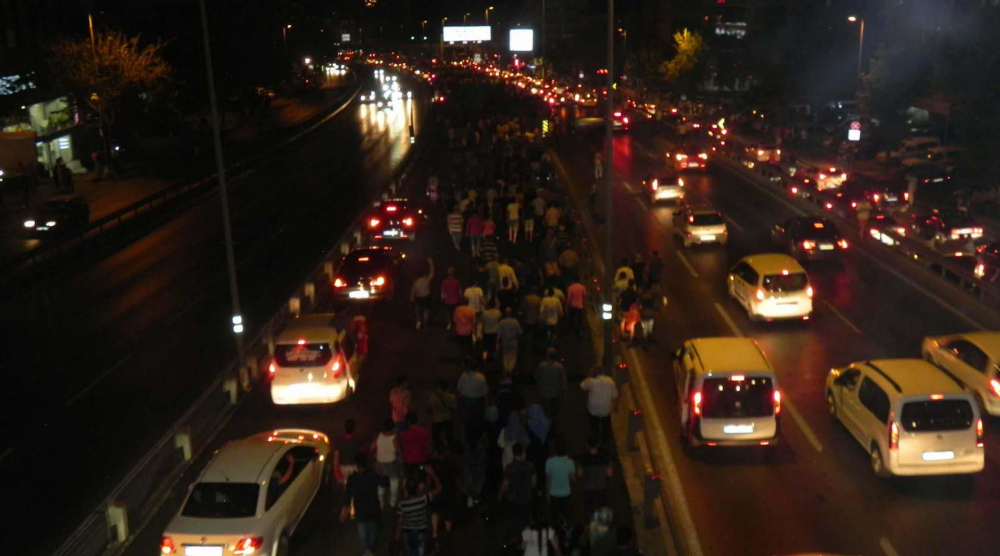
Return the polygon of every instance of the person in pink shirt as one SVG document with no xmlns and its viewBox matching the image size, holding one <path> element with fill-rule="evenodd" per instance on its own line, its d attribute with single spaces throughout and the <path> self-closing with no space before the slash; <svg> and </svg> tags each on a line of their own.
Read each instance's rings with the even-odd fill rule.
<svg viewBox="0 0 1000 556">
<path fill-rule="evenodd" d="M 463 298 L 462 294 L 463 290 L 460 282 L 455 276 L 455 268 L 448 268 L 446 276 L 441 285 L 441 298 L 446 310 L 447 329 L 450 330 L 452 325 L 450 317 L 454 314 L 455 309 Z"/>
<path fill-rule="evenodd" d="M 469 305 L 468 300 L 463 298 L 455 309 L 453 319 L 456 336 L 464 350 L 463 356 L 470 356 L 473 354 L 474 332 L 476 328 L 477 317 L 473 308 Z"/>
<path fill-rule="evenodd" d="M 392 420 L 396 424 L 397 429 L 401 429 L 405 424 L 406 416 L 410 410 L 411 404 L 411 393 L 407 376 L 403 375 L 398 378 L 396 386 L 390 390 L 389 399 L 392 409 Z"/>
<path fill-rule="evenodd" d="M 580 281 L 576 281 L 568 287 L 566 295 L 566 302 L 567 306 L 571 332 L 575 333 L 581 337 L 583 333 L 584 311 L 584 305 L 586 297 L 586 288 Z"/>
<path fill-rule="evenodd" d="M 482 240 L 484 223 L 483 218 L 477 213 L 475 213 L 467 219 L 466 226 L 466 231 L 467 235 L 470 239 L 471 251 L 472 256 L 478 258 L 480 247 Z"/>
<path fill-rule="evenodd" d="M 482 237 L 493 237 L 496 233 L 496 225 L 492 217 L 488 216 L 483 222 L 482 231 Z"/>
</svg>

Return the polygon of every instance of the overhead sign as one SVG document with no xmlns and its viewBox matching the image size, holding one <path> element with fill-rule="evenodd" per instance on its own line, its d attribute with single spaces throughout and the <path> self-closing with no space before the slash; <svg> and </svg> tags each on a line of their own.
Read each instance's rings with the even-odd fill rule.
<svg viewBox="0 0 1000 556">
<path fill-rule="evenodd" d="M 460 42 L 470 42 L 487 41 L 491 40 L 491 26 L 445 26 L 443 29 L 443 41 L 451 43 Z"/>
<path fill-rule="evenodd" d="M 510 51 L 517 52 L 529 52 L 533 50 L 533 29 L 527 29 L 519 28 L 517 29 L 510 29 L 509 34 Z"/>
<path fill-rule="evenodd" d="M 350 42 L 351 39 L 351 35 L 347 33 L 343 33 L 341 36 L 341 42 L 345 43 Z"/>
<path fill-rule="evenodd" d="M 861 123 L 858 121 L 851 121 L 848 132 L 848 141 L 859 141 L 861 137 Z"/>
</svg>

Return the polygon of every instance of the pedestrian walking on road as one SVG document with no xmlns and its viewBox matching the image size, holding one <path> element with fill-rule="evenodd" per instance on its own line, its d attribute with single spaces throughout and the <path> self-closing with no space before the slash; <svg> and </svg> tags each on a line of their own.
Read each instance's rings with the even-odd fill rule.
<svg viewBox="0 0 1000 556">
<path fill-rule="evenodd" d="M 483 228 L 484 220 L 478 213 L 474 212 L 466 221 L 466 235 L 469 237 L 471 254 L 474 258 L 480 257 L 480 249 L 483 237 Z"/>
<path fill-rule="evenodd" d="M 353 514 L 356 521 L 359 543 L 364 551 L 362 556 L 374 556 L 378 543 L 382 520 L 381 510 L 382 504 L 380 492 L 391 485 L 388 478 L 379 474 L 370 467 L 368 455 L 364 453 L 359 453 L 356 459 L 357 471 L 348 478 L 346 483 L 344 504 L 340 514 L 340 520 L 345 523 L 350 517 L 353 509 Z"/>
<path fill-rule="evenodd" d="M 360 442 L 354 435 L 356 424 L 353 419 L 347 419 L 344 424 L 344 434 L 336 438 L 335 442 L 333 467 L 336 478 L 339 484 L 345 484 L 347 480 L 357 469 L 357 457 L 360 453 Z"/>
<path fill-rule="evenodd" d="M 464 218 L 459 209 L 459 204 L 455 203 L 453 206 L 452 211 L 448 214 L 446 222 L 449 233 L 456 252 L 461 250 L 461 243 L 465 226 Z"/>
<path fill-rule="evenodd" d="M 524 452 L 524 444 L 515 442 L 510 447 L 511 459 L 503 467 L 503 478 L 500 489 L 499 500 L 504 503 L 504 512 L 510 526 L 508 531 L 515 532 L 520 531 L 527 524 L 528 516 L 533 500 L 533 493 L 537 483 L 537 475 L 534 466 L 526 460 Z"/>
<path fill-rule="evenodd" d="M 409 478 L 404 481 L 404 498 L 397 505 L 398 518 L 395 537 L 397 541 L 404 534 L 409 556 L 425 556 L 431 500 L 440 493 L 442 487 L 439 479 L 432 468 L 428 468 L 426 473 L 431 486 L 428 491 L 424 483 L 414 478 Z"/>
<path fill-rule="evenodd" d="M 546 352 L 545 360 L 540 363 L 535 373 L 535 381 L 542 408 L 547 416 L 554 422 L 558 421 L 562 401 L 568 389 L 568 383 L 565 369 L 561 362 L 557 360 L 557 352 L 555 348 L 549 348 Z"/>
<path fill-rule="evenodd" d="M 524 529 L 521 535 L 520 545 L 524 556 L 556 556 L 560 554 L 559 540 L 555 529 L 550 526 L 544 511 L 537 507 L 532 515 L 532 520 L 530 525 Z"/>
<path fill-rule="evenodd" d="M 405 478 L 417 477 L 421 466 L 429 460 L 432 452 L 432 441 L 430 433 L 424 428 L 419 425 L 419 419 L 416 411 L 412 410 L 407 414 L 407 427 L 399 433 L 399 444 L 404 464 Z"/>
<path fill-rule="evenodd" d="M 515 459 L 514 448 L 516 444 L 523 448 L 527 446 L 530 440 L 526 431 L 521 423 L 520 415 L 516 412 L 510 412 L 505 425 L 498 436 L 497 445 L 501 448 L 502 452 L 501 462 L 504 469 Z"/>
<path fill-rule="evenodd" d="M 523 335 L 523 330 L 514 315 L 511 307 L 507 307 L 504 312 L 504 319 L 499 322 L 497 328 L 497 349 L 502 355 L 502 367 L 504 372 L 512 375 L 516 369 L 519 344 L 519 338 Z"/>
<path fill-rule="evenodd" d="M 428 409 L 432 422 L 432 436 L 434 449 L 442 453 L 448 450 L 453 444 L 454 413 L 457 408 L 457 400 L 455 394 L 450 389 L 448 380 L 441 380 L 438 384 L 438 388 L 431 394 L 428 405 Z"/>
<path fill-rule="evenodd" d="M 503 314 L 499 307 L 499 300 L 495 300 L 482 314 L 482 334 L 483 338 L 482 347 L 483 354 L 486 359 L 491 359 L 496 352 L 498 343 L 497 338 L 499 327 L 499 323 L 503 318 Z"/>
<path fill-rule="evenodd" d="M 410 301 L 414 303 L 415 311 L 416 329 L 426 328 L 430 317 L 431 301 L 431 284 L 434 274 L 433 258 L 427 257 L 427 271 L 412 283 Z"/>
<path fill-rule="evenodd" d="M 647 288 L 640 296 L 639 301 L 639 306 L 643 341 L 647 346 L 651 340 L 656 316 L 659 310 L 659 303 L 651 289 Z"/>
<path fill-rule="evenodd" d="M 517 242 L 521 208 L 515 197 L 507 206 L 506 209 L 508 236 L 508 242 L 516 244 Z"/>
<path fill-rule="evenodd" d="M 477 329 L 476 314 L 469 304 L 467 299 L 462 298 L 460 304 L 455 308 L 452 319 L 455 326 L 455 333 L 459 343 L 461 351 L 462 359 L 474 356 L 474 335 Z"/>
<path fill-rule="evenodd" d="M 401 457 L 401 452 L 394 422 L 390 417 L 385 419 L 382 430 L 370 447 L 375 452 L 376 462 L 376 470 L 380 475 L 388 480 L 388 485 L 379 485 L 379 499 L 380 505 L 384 505 L 387 498 L 389 506 L 395 506 L 398 499 Z"/>
<path fill-rule="evenodd" d="M 526 349 L 529 353 L 534 353 L 533 346 L 538 334 L 538 327 L 540 310 L 542 298 L 538 294 L 538 287 L 532 286 L 529 294 L 522 298 L 520 308 L 521 322 L 524 333 Z"/>
<path fill-rule="evenodd" d="M 585 323 L 585 310 L 586 288 L 578 279 L 567 287 L 566 300 L 570 331 L 582 339 Z"/>
<path fill-rule="evenodd" d="M 464 414 L 463 417 L 467 426 L 471 426 L 469 422 L 482 419 L 486 406 L 486 397 L 489 392 L 489 387 L 484 375 L 472 367 L 466 369 L 458 379 L 457 388 L 460 406 Z"/>
<path fill-rule="evenodd" d="M 856 215 L 858 223 L 860 237 L 864 239 L 867 234 L 868 223 L 872 207 L 871 203 L 867 202 L 867 198 L 863 198 L 857 203 L 856 210 Z"/>
<path fill-rule="evenodd" d="M 598 508 L 603 507 L 607 504 L 607 492 L 608 480 L 613 477 L 613 467 L 611 459 L 607 451 L 602 450 L 600 439 L 592 436 L 588 441 L 588 452 L 579 458 L 579 465 L 577 469 L 577 477 L 584 500 L 585 515 L 589 515 Z"/>
<path fill-rule="evenodd" d="M 553 518 L 557 519 L 561 518 L 568 519 L 568 513 L 570 498 L 572 494 L 572 484 L 576 476 L 576 466 L 574 461 L 567 456 L 567 448 L 564 439 L 559 439 L 556 443 L 556 455 L 547 459 L 545 464 L 546 482 L 546 495 Z"/>
<path fill-rule="evenodd" d="M 441 552 L 441 522 L 445 534 L 451 533 L 455 517 L 457 513 L 457 470 L 449 456 L 449 452 L 434 452 L 432 458 L 424 468 L 425 474 L 429 477 L 431 472 L 437 477 L 441 485 L 441 489 L 438 495 L 432 498 L 430 506 L 431 514 L 431 555 Z M 432 485 L 428 484 L 426 488 L 430 489 Z"/>
<path fill-rule="evenodd" d="M 450 330 L 452 326 L 451 319 L 462 298 L 462 287 L 460 282 L 455 276 L 455 268 L 448 268 L 446 276 L 441 285 L 441 298 L 444 305 L 447 325 L 445 330 Z"/>
<path fill-rule="evenodd" d="M 397 380 L 397 385 L 390 390 L 389 397 L 390 404 L 392 408 L 392 418 L 397 427 L 401 429 L 405 427 L 406 417 L 410 410 L 412 397 L 407 376 L 402 374 Z"/>
<path fill-rule="evenodd" d="M 591 436 L 598 438 L 602 444 L 610 438 L 611 430 L 611 412 L 617 408 L 617 402 L 619 394 L 616 384 L 603 368 L 595 367 L 592 371 L 591 376 L 581 382 L 581 389 L 587 392 L 587 408 L 590 419 Z"/>
<path fill-rule="evenodd" d="M 557 337 L 559 320 L 563 313 L 563 305 L 559 298 L 556 296 L 554 288 L 550 287 L 546 289 L 546 295 L 541 302 L 539 312 L 539 318 L 546 330 L 546 337 L 550 345 L 555 342 Z"/>
<path fill-rule="evenodd" d="M 549 454 L 548 446 L 550 433 L 552 428 L 552 422 L 546 415 L 541 405 L 533 404 L 527 408 L 527 430 L 530 441 L 526 451 L 526 457 L 536 467 L 536 471 L 540 476 L 544 471 L 544 466 Z"/>
<path fill-rule="evenodd" d="M 603 178 L 604 174 L 604 158 L 599 150 L 594 155 L 594 176 L 595 180 L 599 180 Z"/>
</svg>

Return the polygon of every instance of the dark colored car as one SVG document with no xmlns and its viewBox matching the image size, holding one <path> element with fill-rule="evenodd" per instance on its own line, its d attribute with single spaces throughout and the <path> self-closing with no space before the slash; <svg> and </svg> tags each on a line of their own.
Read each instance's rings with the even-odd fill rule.
<svg viewBox="0 0 1000 556">
<path fill-rule="evenodd" d="M 878 241 L 890 246 L 896 245 L 898 237 L 907 236 L 907 229 L 888 213 L 877 211 L 870 216 L 867 226 L 869 235 Z"/>
<path fill-rule="evenodd" d="M 795 217 L 778 224 L 772 229 L 772 237 L 776 244 L 784 248 L 790 255 L 799 260 L 831 259 L 839 257 L 848 247 L 847 241 L 841 237 L 835 226 L 826 219 L 811 217 Z"/>
<path fill-rule="evenodd" d="M 918 186 L 937 185 L 944 185 L 951 181 L 952 177 L 950 172 L 937 165 L 931 164 L 923 164 L 905 168 L 901 173 L 904 179 L 911 175 L 916 178 Z"/>
<path fill-rule="evenodd" d="M 24 228 L 30 233 L 36 234 L 65 232 L 86 227 L 89 222 L 89 208 L 85 199 L 79 196 L 62 196 L 53 198 L 44 202 L 26 216 L 23 222 Z"/>
<path fill-rule="evenodd" d="M 668 156 L 676 171 L 680 172 L 684 171 L 703 170 L 707 169 L 708 149 L 697 145 L 688 144 L 678 147 L 668 154 Z"/>
<path fill-rule="evenodd" d="M 345 257 L 332 282 L 334 296 L 339 300 L 371 300 L 390 299 L 395 293 L 395 272 L 400 260 L 400 255 L 390 247 L 369 247 L 354 250 Z"/>
<path fill-rule="evenodd" d="M 366 220 L 366 229 L 373 239 L 379 240 L 384 239 L 406 239 L 415 240 L 424 216 L 422 209 L 416 208 L 409 200 L 402 198 L 380 201 Z"/>
<path fill-rule="evenodd" d="M 965 211 L 944 211 L 934 210 L 929 213 L 915 214 L 911 216 L 911 226 L 913 230 L 920 238 L 941 243 L 952 241 L 965 241 L 983 238 L 984 228 L 971 214 Z"/>
</svg>

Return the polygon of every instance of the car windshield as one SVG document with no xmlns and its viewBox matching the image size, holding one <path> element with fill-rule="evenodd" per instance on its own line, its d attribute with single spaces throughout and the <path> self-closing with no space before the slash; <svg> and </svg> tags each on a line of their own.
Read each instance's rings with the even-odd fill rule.
<svg viewBox="0 0 1000 556">
<path fill-rule="evenodd" d="M 800 291 L 804 289 L 808 286 L 808 276 L 804 273 L 791 273 L 785 274 L 779 274 L 765 275 L 763 281 L 763 289 L 772 292 L 789 292 Z"/>
<path fill-rule="evenodd" d="M 755 377 L 747 376 L 740 380 L 734 380 L 730 377 L 718 378 L 705 378 L 703 385 L 702 415 L 706 418 L 735 418 L 768 416 L 774 413 L 772 380 L 767 377 Z"/>
<path fill-rule="evenodd" d="M 692 224 L 696 226 L 705 226 L 720 225 L 724 223 L 723 217 L 718 213 L 704 213 L 700 214 L 696 214 L 692 215 Z"/>
<path fill-rule="evenodd" d="M 909 402 L 903 405 L 900 420 L 904 430 L 914 432 L 960 430 L 971 428 L 973 421 L 973 415 L 971 404 L 966 400 L 929 400 Z"/>
<path fill-rule="evenodd" d="M 209 518 L 238 518 L 251 517 L 255 515 L 259 493 L 259 486 L 253 483 L 199 483 L 194 486 L 181 514 L 186 517 Z"/>
<path fill-rule="evenodd" d="M 318 367 L 326 365 L 332 358 L 333 354 L 329 344 L 325 343 L 304 343 L 302 344 L 280 344 L 275 347 L 275 360 L 281 367 Z"/>
</svg>

